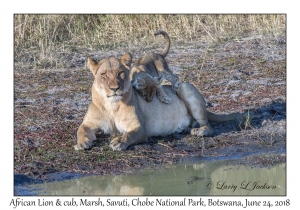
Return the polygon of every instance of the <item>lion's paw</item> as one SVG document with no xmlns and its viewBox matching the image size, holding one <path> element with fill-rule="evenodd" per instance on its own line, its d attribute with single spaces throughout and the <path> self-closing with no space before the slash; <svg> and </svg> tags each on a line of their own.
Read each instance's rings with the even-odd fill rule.
<svg viewBox="0 0 300 210">
<path fill-rule="evenodd" d="M 161 102 L 168 104 L 169 104 L 173 101 L 172 100 L 170 97 L 166 96 L 165 97 L 161 97 L 159 98 Z"/>
<path fill-rule="evenodd" d="M 117 137 L 115 138 L 111 141 L 109 147 L 110 145 L 110 148 L 114 151 L 122 151 L 127 149 L 128 145 L 126 143 L 122 142 L 121 141 L 121 137 Z"/>
<path fill-rule="evenodd" d="M 205 136 L 210 136 L 212 134 L 212 130 L 207 126 L 203 126 L 199 128 L 195 128 L 191 129 L 190 133 L 192 134 L 190 135 Z"/>
<path fill-rule="evenodd" d="M 75 151 L 76 150 L 80 150 L 87 149 L 91 148 L 92 144 L 92 142 L 88 141 L 81 141 L 83 142 L 79 142 L 75 145 L 74 146 Z"/>
<path fill-rule="evenodd" d="M 169 104 L 173 101 L 172 100 L 169 96 L 167 96 L 165 92 L 160 92 L 156 94 L 158 95 L 157 96 L 160 101 L 164 103 Z"/>
</svg>

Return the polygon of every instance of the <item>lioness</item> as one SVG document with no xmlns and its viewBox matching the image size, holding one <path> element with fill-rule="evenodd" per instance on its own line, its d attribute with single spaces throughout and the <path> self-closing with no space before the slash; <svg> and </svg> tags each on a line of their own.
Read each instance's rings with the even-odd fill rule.
<svg viewBox="0 0 300 210">
<path fill-rule="evenodd" d="M 164 36 L 166 44 L 162 52 L 158 54 L 153 52 L 148 53 L 141 58 L 136 61 L 130 71 L 130 78 L 132 85 L 143 98 L 148 102 L 152 100 L 156 91 L 158 97 L 162 102 L 167 103 L 171 103 L 171 98 L 166 94 L 164 90 L 160 84 L 163 79 L 167 80 L 171 83 L 173 88 L 173 92 L 176 93 L 178 86 L 180 82 L 179 78 L 175 75 L 172 72 L 169 68 L 165 58 L 169 51 L 170 47 L 170 39 L 167 33 L 162 30 L 158 30 L 154 35 L 162 34 Z"/>
<path fill-rule="evenodd" d="M 129 75 L 129 70 L 132 60 L 132 56 L 126 52 L 120 60 L 114 57 L 106 58 L 96 63 L 89 58 L 87 63 L 95 78 L 92 88 L 92 101 L 89 106 L 88 110 L 77 132 L 77 145 L 74 146 L 76 150 L 92 147 L 92 143 L 96 138 L 95 134 L 100 130 L 105 133 L 113 135 L 117 135 L 110 143 L 110 147 L 114 150 L 124 150 L 130 145 L 145 142 L 147 137 L 156 136 L 162 136 L 190 129 L 191 135 L 210 136 L 213 131 L 207 120 L 218 121 L 226 121 L 235 119 L 238 114 L 220 115 L 214 114 L 206 110 L 206 104 L 204 99 L 197 89 L 191 83 L 180 83 L 177 91 L 177 95 L 173 93 L 171 86 L 163 86 L 164 90 L 172 100 L 172 104 L 167 104 L 163 103 L 154 96 L 152 102 L 146 102 L 131 86 Z M 195 128 L 189 129 L 195 120 L 200 124 L 200 128 Z"/>
</svg>

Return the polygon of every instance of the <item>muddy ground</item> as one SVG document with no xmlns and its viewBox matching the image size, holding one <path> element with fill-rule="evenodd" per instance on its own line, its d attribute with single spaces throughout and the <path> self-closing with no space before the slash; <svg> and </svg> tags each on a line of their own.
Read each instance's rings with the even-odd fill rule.
<svg viewBox="0 0 300 210">
<path fill-rule="evenodd" d="M 99 133 L 92 149 L 84 151 L 75 151 L 73 147 L 76 143 L 76 131 L 86 112 L 91 99 L 90 91 L 93 79 L 91 72 L 86 68 L 85 63 L 88 55 L 97 60 L 110 56 L 121 57 L 125 51 L 131 52 L 135 60 L 145 52 L 152 50 L 158 52 L 163 48 L 163 43 L 155 43 L 151 45 L 130 45 L 112 50 L 100 51 L 94 51 L 86 49 L 78 49 L 73 52 L 61 53 L 61 62 L 65 62 L 66 68 L 62 69 L 39 69 L 30 64 L 30 55 L 24 57 L 24 61 L 15 61 L 14 82 L 14 173 L 19 176 L 15 181 L 19 183 L 35 180 L 50 180 L 50 174 L 64 172 L 82 174 L 97 174 L 101 175 L 116 174 L 129 174 L 145 168 L 163 168 L 168 165 L 184 161 L 190 161 L 232 158 L 246 164 L 257 166 L 268 166 L 286 161 L 286 46 L 285 37 L 255 36 L 246 36 L 221 42 L 212 42 L 201 40 L 190 42 L 173 42 L 167 58 L 171 70 L 180 77 L 182 81 L 187 81 L 195 85 L 207 101 L 207 109 L 216 113 L 247 112 L 251 115 L 250 123 L 243 127 L 238 126 L 234 122 L 220 123 L 211 123 L 215 133 L 210 137 L 197 137 L 186 134 L 176 134 L 165 137 L 150 138 L 147 143 L 131 146 L 126 151 L 114 152 L 108 147 L 110 137 Z"/>
</svg>

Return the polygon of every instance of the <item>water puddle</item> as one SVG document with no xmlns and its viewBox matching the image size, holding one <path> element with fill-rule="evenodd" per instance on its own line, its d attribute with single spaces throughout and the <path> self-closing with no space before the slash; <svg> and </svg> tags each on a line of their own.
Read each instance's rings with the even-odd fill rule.
<svg viewBox="0 0 300 210">
<path fill-rule="evenodd" d="M 217 162 L 205 162 L 197 164 L 177 165 L 164 170 L 147 170 L 141 173 L 127 176 L 123 175 L 113 176 L 91 176 L 82 178 L 49 183 L 28 185 L 27 188 L 35 191 L 37 195 L 129 195 L 179 195 L 183 196 L 188 195 L 286 195 L 286 173 L 285 164 L 281 164 L 267 168 L 253 168 L 249 166 L 234 164 L 224 161 Z"/>
</svg>

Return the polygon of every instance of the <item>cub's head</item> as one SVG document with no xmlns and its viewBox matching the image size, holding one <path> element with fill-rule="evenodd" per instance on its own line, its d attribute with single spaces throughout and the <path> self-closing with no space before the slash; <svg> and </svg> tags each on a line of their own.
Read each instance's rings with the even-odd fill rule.
<svg viewBox="0 0 300 210">
<path fill-rule="evenodd" d="M 150 75 L 148 75 L 144 78 L 138 78 L 134 81 L 132 81 L 132 85 L 143 98 L 145 100 L 148 102 L 152 101 L 154 96 L 156 92 L 157 87 L 161 84 L 162 80 L 162 78 L 157 77 L 153 77 Z"/>
<path fill-rule="evenodd" d="M 96 90 L 102 97 L 106 97 L 112 101 L 117 101 L 121 100 L 126 93 L 130 91 L 131 85 L 129 77 L 129 71 L 132 60 L 132 57 L 130 53 L 125 53 L 121 59 L 116 59 L 118 58 L 112 57 L 106 58 L 96 63 L 90 58 L 88 58 L 87 65 L 90 69 L 93 74 L 95 79 L 94 86 Z"/>
</svg>

